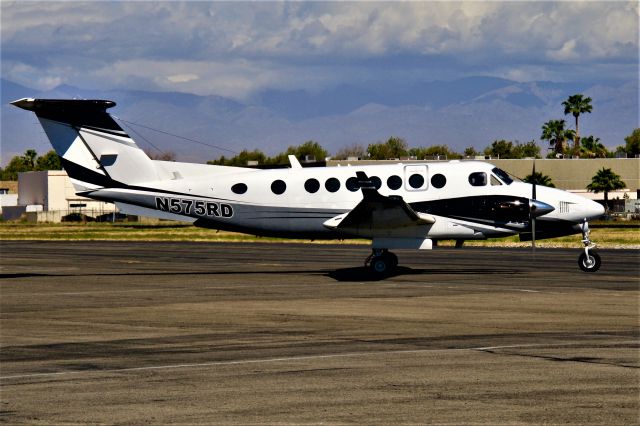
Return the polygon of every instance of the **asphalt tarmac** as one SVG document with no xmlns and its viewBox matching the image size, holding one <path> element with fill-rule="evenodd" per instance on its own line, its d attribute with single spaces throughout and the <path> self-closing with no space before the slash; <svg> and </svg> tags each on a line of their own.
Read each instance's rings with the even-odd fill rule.
<svg viewBox="0 0 640 426">
<path fill-rule="evenodd" d="M 598 273 L 584 274 L 577 267 L 578 250 L 540 249 L 534 255 L 526 249 L 438 248 L 432 251 L 397 251 L 401 266 L 397 275 L 377 281 L 360 266 L 370 250 L 365 246 L 339 245 L 83 242 L 1 242 L 0 247 L 0 421 L 8 424 L 69 423 L 201 423 L 214 424 L 332 423 L 381 424 L 414 423 L 476 424 L 637 424 L 640 412 L 639 251 L 601 250 L 603 265 Z"/>
</svg>

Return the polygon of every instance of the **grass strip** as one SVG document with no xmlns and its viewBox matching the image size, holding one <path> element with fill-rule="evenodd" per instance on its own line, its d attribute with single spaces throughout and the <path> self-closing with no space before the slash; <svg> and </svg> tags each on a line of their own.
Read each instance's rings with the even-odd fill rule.
<svg viewBox="0 0 640 426">
<path fill-rule="evenodd" d="M 171 222 L 154 225 L 135 223 L 32 223 L 0 222 L 0 240 L 88 240 L 111 241 L 187 241 L 210 242 L 288 242 L 370 244 L 367 240 L 360 239 L 352 240 L 310 240 L 263 237 L 238 233 L 198 228 L 191 225 Z M 640 249 L 640 227 L 605 227 L 601 225 L 592 229 L 591 238 L 600 248 L 621 248 Z M 517 236 L 505 238 L 465 242 L 469 246 L 502 247 L 529 247 L 531 242 L 520 242 Z M 537 241 L 537 246 L 550 248 L 561 247 L 573 248 L 580 245 L 580 235 L 562 237 Z M 451 246 L 456 243 L 450 239 L 437 242 L 441 246 Z"/>
</svg>

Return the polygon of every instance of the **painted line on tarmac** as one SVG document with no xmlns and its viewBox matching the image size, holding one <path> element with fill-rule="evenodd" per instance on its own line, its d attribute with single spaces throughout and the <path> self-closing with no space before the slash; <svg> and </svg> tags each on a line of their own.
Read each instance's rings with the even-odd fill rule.
<svg viewBox="0 0 640 426">
<path fill-rule="evenodd" d="M 547 347 L 552 348 L 570 346 L 583 343 L 583 342 L 565 343 L 527 344 L 461 348 L 437 349 L 425 349 L 384 351 L 356 352 L 340 354 L 310 355 L 285 357 L 257 359 L 205 362 L 201 363 L 190 363 L 113 369 L 95 370 L 69 371 L 0 376 L 0 380 L 20 379 L 46 377 L 54 377 L 85 374 L 105 374 L 124 373 L 140 371 L 166 370 L 192 368 L 241 365 L 248 364 L 259 364 L 313 360 L 337 358 L 362 357 L 372 356 L 435 353 L 485 351 L 503 349 Z M 620 342 L 606 342 L 610 344 L 620 344 L 639 343 L 636 341 L 624 341 Z"/>
</svg>

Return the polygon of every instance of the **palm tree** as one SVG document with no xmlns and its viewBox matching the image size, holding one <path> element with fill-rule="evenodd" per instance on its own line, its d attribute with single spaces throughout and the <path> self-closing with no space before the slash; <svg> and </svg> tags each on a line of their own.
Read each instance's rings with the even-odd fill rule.
<svg viewBox="0 0 640 426">
<path fill-rule="evenodd" d="M 555 188 L 555 186 L 552 181 L 551 176 L 545 175 L 540 172 L 533 172 L 527 176 L 522 180 L 527 183 L 534 184 Z"/>
<path fill-rule="evenodd" d="M 586 189 L 591 192 L 597 193 L 604 192 L 604 196 L 605 206 L 607 210 L 609 209 L 608 194 L 611 191 L 626 188 L 626 183 L 622 181 L 621 177 L 611 170 L 611 168 L 604 168 L 604 167 L 595 174 L 592 178 L 592 182 L 587 185 Z"/>
<path fill-rule="evenodd" d="M 37 153 L 34 149 L 27 149 L 22 157 L 22 159 L 25 165 L 31 170 L 35 168 Z"/>
<path fill-rule="evenodd" d="M 565 150 L 565 142 L 567 138 L 571 138 L 573 135 L 573 131 L 569 129 L 565 129 L 566 120 L 550 120 L 542 126 L 542 132 L 541 139 L 549 141 L 557 154 L 563 154 Z"/>
<path fill-rule="evenodd" d="M 605 158 L 607 155 L 607 150 L 605 146 L 601 143 L 599 138 L 591 136 L 581 138 L 581 152 L 585 153 L 585 155 L 590 157 Z"/>
<path fill-rule="evenodd" d="M 572 114 L 575 118 L 575 128 L 574 151 L 578 155 L 580 147 L 579 126 L 579 122 L 578 118 L 581 113 L 592 113 L 591 97 L 585 97 L 581 94 L 576 94 L 571 96 L 561 104 L 564 106 L 564 115 Z"/>
</svg>

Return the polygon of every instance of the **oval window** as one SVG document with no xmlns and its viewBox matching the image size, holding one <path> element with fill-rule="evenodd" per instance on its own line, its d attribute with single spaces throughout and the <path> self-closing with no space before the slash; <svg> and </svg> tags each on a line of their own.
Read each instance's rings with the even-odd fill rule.
<svg viewBox="0 0 640 426">
<path fill-rule="evenodd" d="M 279 195 L 285 192 L 286 188 L 286 185 L 284 181 L 280 180 L 275 180 L 271 185 L 271 189 L 273 193 Z"/>
<path fill-rule="evenodd" d="M 409 178 L 409 185 L 413 188 L 415 189 L 420 188 L 424 185 L 424 177 L 420 174 L 414 173 L 416 174 L 412 174 Z"/>
<path fill-rule="evenodd" d="M 320 187 L 320 185 L 319 181 L 313 178 L 309 178 L 305 183 L 304 186 L 306 191 L 310 193 L 314 193 L 318 191 Z"/>
<path fill-rule="evenodd" d="M 444 175 L 440 174 L 436 174 L 432 176 L 431 181 L 431 185 L 436 188 L 443 188 L 446 184 L 446 178 Z"/>
<path fill-rule="evenodd" d="M 387 186 L 392 190 L 398 190 L 402 185 L 402 180 L 399 176 L 395 175 L 391 175 L 387 180 Z"/>
<path fill-rule="evenodd" d="M 348 190 L 352 192 L 354 192 L 358 190 L 360 188 L 358 183 L 358 179 L 355 177 L 351 177 L 349 178 L 348 178 L 345 184 Z"/>
<path fill-rule="evenodd" d="M 236 193 L 237 194 L 244 194 L 247 190 L 247 185 L 243 183 L 237 183 L 231 187 L 232 192 Z"/>
<path fill-rule="evenodd" d="M 337 192 L 340 188 L 340 181 L 336 178 L 329 178 L 325 183 L 325 188 L 330 192 Z"/>
</svg>

